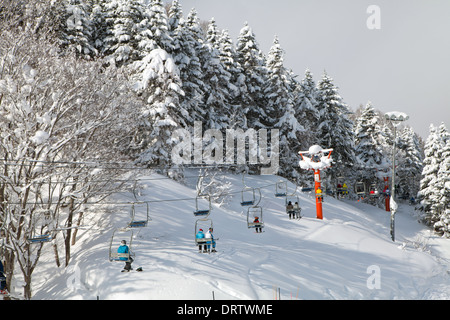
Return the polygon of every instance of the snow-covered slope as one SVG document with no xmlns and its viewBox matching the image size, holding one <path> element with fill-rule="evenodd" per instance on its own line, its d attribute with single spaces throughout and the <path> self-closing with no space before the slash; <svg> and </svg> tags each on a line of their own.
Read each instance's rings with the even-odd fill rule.
<svg viewBox="0 0 450 320">
<path fill-rule="evenodd" d="M 35 272 L 33 290 L 35 299 L 212 299 L 213 295 L 217 299 L 275 299 L 279 288 L 282 299 L 450 299 L 449 261 L 450 246 L 447 241 L 434 236 L 415 220 L 413 207 L 401 204 L 396 217 L 396 242 L 391 241 L 389 233 L 389 213 L 369 205 L 348 200 L 340 201 L 327 196 L 323 205 L 324 220 L 315 219 L 315 201 L 309 193 L 299 193 L 303 219 L 290 221 L 284 210 L 284 198 L 274 197 L 276 176 L 251 176 L 246 179 L 246 184 L 253 187 L 261 187 L 262 197 L 260 204 L 264 209 L 265 232 L 258 234 L 246 226 L 246 208 L 240 207 L 240 193 L 235 193 L 230 203 L 221 208 L 214 207 L 210 217 L 213 221 L 218 253 L 200 254 L 194 243 L 195 178 L 190 180 L 187 187 L 155 174 L 151 174 L 143 181 L 138 200 L 151 201 L 149 227 L 134 229 L 132 248 L 137 255 L 132 267 L 142 267 L 144 272 L 121 273 L 123 262 L 108 262 L 109 241 L 115 228 L 124 227 L 129 221 L 129 206 L 97 206 L 92 209 L 90 229 L 83 231 L 74 251 L 70 268 L 55 268 L 50 245 Z M 233 183 L 232 191 L 239 191 L 242 187 L 241 176 L 228 174 L 227 179 Z M 113 196 L 109 202 L 134 201 L 134 196 L 130 193 Z M 115 237 L 114 250 L 122 238 L 129 239 L 129 233 Z M 138 213 L 145 207 L 136 206 Z"/>
</svg>

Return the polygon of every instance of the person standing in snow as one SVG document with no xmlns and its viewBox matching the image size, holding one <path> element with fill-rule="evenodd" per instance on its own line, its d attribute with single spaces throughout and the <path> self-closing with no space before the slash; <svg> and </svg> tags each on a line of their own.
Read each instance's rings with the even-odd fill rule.
<svg viewBox="0 0 450 320">
<path fill-rule="evenodd" d="M 120 254 L 128 254 L 128 258 L 126 257 L 120 257 L 119 260 L 121 261 L 125 261 L 125 265 L 123 270 L 121 271 L 124 272 L 128 272 L 132 270 L 131 263 L 132 265 L 133 260 L 131 256 L 131 253 L 129 248 L 126 244 L 126 240 L 122 240 L 117 252 Z"/>
<path fill-rule="evenodd" d="M 217 252 L 215 248 L 216 246 L 216 242 L 212 233 L 213 232 L 213 228 L 209 228 L 205 235 L 205 239 L 207 239 L 207 250 L 209 251 L 212 244 L 212 248 L 211 252 Z"/>
</svg>

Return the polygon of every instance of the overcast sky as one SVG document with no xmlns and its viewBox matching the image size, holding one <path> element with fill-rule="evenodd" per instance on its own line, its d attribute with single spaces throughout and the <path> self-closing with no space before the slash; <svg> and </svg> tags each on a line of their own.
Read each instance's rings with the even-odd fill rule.
<svg viewBox="0 0 450 320">
<path fill-rule="evenodd" d="M 219 28 L 228 30 L 231 37 L 235 41 L 246 20 L 252 29 L 263 52 L 267 55 L 276 34 L 285 53 L 285 66 L 291 69 L 302 79 L 307 68 L 313 73 L 315 81 L 319 80 L 324 70 L 333 78 L 344 100 L 352 110 L 370 100 L 375 108 L 384 112 L 391 111 L 402 111 L 411 116 L 407 123 L 420 135 L 424 138 L 428 137 L 430 123 L 437 125 L 443 122 L 450 131 L 450 0 L 277 0 L 180 0 L 184 15 L 187 15 L 191 8 L 195 8 L 200 19 L 209 20 L 214 17 Z M 367 12 L 369 5 L 376 5 L 379 9 L 379 21 L 375 11 Z M 379 29 L 369 29 L 366 24 L 368 19 L 374 27 L 379 22 Z"/>
</svg>

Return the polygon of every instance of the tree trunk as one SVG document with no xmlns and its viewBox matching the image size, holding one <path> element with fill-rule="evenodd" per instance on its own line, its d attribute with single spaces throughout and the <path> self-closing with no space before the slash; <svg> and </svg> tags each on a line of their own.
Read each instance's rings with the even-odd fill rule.
<svg viewBox="0 0 450 320">
<path fill-rule="evenodd" d="M 73 233 L 71 245 L 73 246 L 74 244 L 75 246 L 77 233 L 78 232 L 78 228 L 76 228 Z M 77 223 L 77 227 L 80 227 L 83 215 L 83 212 L 80 212 L 79 215 Z"/>
</svg>

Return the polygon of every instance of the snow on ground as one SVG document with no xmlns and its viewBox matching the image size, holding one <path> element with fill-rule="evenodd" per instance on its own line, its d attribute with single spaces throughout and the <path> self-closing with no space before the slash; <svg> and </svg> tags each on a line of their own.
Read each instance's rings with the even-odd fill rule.
<svg viewBox="0 0 450 320">
<path fill-rule="evenodd" d="M 240 206 L 240 193 L 243 185 L 241 175 L 227 174 L 227 179 L 233 183 L 232 191 L 236 191 L 231 202 L 221 208 L 214 206 L 210 217 L 213 221 L 218 253 L 199 254 L 194 242 L 195 178 L 189 178 L 185 186 L 156 174 L 142 177 L 158 180 L 144 180 L 137 200 L 150 201 L 150 221 L 148 227 L 133 230 L 132 250 L 137 254 L 132 267 L 143 267 L 143 272 L 120 273 L 124 263 L 108 261 L 109 244 L 114 229 L 126 226 L 130 219 L 128 206 L 93 206 L 89 230 L 82 231 L 78 243 L 73 249 L 73 257 L 68 269 L 56 268 L 50 245 L 34 273 L 33 299 L 212 299 L 213 291 L 215 299 L 275 299 L 279 287 L 282 299 L 450 299 L 450 241 L 435 236 L 416 220 L 413 207 L 401 203 L 396 218 L 396 242 L 391 241 L 389 231 L 389 212 L 364 203 L 326 197 L 323 206 L 324 220 L 316 220 L 315 201 L 311 194 L 298 192 L 304 218 L 290 221 L 284 209 L 284 198 L 274 197 L 277 176 L 246 176 L 246 185 L 261 188 L 262 196 L 260 204 L 264 209 L 265 232 L 257 234 L 246 225 L 246 208 Z M 135 201 L 131 192 L 113 196 L 109 202 Z M 131 239 L 129 232 L 114 238 L 113 249 L 117 248 L 121 239 Z M 144 206 L 136 206 L 137 213 L 145 215 Z M 185 174 L 192 177 L 194 171 Z M 289 184 L 291 193 L 294 185 Z M 176 201 L 159 201 L 180 199 Z"/>
</svg>

